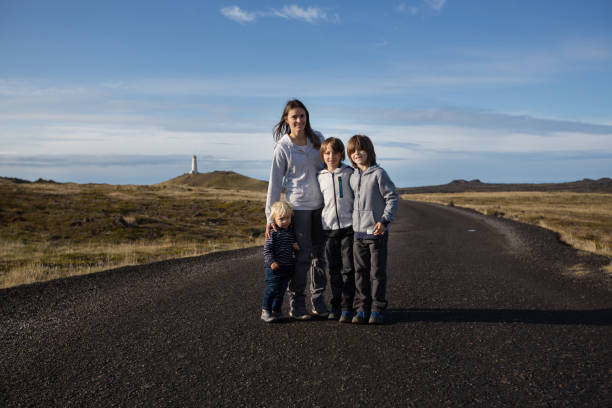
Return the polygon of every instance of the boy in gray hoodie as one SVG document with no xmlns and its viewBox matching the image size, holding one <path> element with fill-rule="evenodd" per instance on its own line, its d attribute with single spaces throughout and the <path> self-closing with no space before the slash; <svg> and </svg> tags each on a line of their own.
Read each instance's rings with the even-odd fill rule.
<svg viewBox="0 0 612 408">
<path fill-rule="evenodd" d="M 355 293 L 355 273 L 353 263 L 353 238 L 352 219 L 354 195 L 350 185 L 350 179 L 355 169 L 341 162 L 345 159 L 344 145 L 340 139 L 330 137 L 321 144 L 320 154 L 326 168 L 318 172 L 318 181 L 323 196 L 324 204 L 322 212 L 322 226 L 326 237 L 325 246 L 325 256 L 332 296 L 330 303 L 331 307 L 330 320 L 338 320 L 342 323 L 350 323 L 353 316 L 353 304 Z"/>
<path fill-rule="evenodd" d="M 356 285 L 356 293 L 355 306 L 357 313 L 352 319 L 352 323 L 360 323 L 380 324 L 384 322 L 382 312 L 387 308 L 386 291 L 386 279 L 388 228 L 396 213 L 399 198 L 393 183 L 384 169 L 377 165 L 375 151 L 371 141 L 366 135 L 355 135 L 348 141 L 347 152 L 350 160 L 355 170 L 351 180 L 351 186 L 355 196 L 353 214 L 354 244 L 353 249 Z"/>
</svg>

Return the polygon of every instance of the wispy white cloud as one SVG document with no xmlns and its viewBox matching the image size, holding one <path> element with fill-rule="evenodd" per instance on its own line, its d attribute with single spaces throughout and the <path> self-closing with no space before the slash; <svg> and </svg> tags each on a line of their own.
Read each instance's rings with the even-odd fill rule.
<svg viewBox="0 0 612 408">
<path fill-rule="evenodd" d="M 415 6 L 409 5 L 408 6 L 405 2 L 401 2 L 395 6 L 395 9 L 400 12 L 409 14 L 414 15 L 418 14 L 419 10 L 419 8 Z"/>
<path fill-rule="evenodd" d="M 427 5 L 431 8 L 436 11 L 439 11 L 445 6 L 446 0 L 424 0 Z"/>
<path fill-rule="evenodd" d="M 249 11 L 244 10 L 238 6 L 231 6 L 225 7 L 220 10 L 221 14 L 234 21 L 242 23 L 246 23 L 255 22 L 258 17 L 274 17 L 286 19 L 300 20 L 309 23 L 315 23 L 319 21 L 339 21 L 339 17 L 337 14 L 329 15 L 323 9 L 316 7 L 303 7 L 293 4 L 291 5 L 285 5 L 280 9 L 261 10 Z"/>
<path fill-rule="evenodd" d="M 579 41 L 564 42 L 545 50 L 538 49 L 524 50 L 499 50 L 468 48 L 445 49 L 427 59 L 398 60 L 384 73 L 365 76 L 351 73 L 341 76 L 327 75 L 320 78 L 304 73 L 304 80 L 292 87 L 292 94 L 303 97 L 352 96 L 415 94 L 443 89 L 503 87 L 544 83 L 579 70 L 598 70 L 608 64 L 612 55 L 612 48 L 599 41 L 583 39 Z M 70 106 L 78 112 L 93 101 L 95 105 L 93 113 L 112 106 L 115 112 L 133 111 L 171 110 L 181 103 L 180 110 L 189 110 L 207 111 L 214 108 L 201 102 L 196 106 L 184 106 L 185 99 L 172 101 L 172 106 L 161 106 L 161 99 L 151 97 L 161 95 L 169 98 L 183 96 L 203 97 L 209 95 L 283 98 L 287 96 L 287 90 L 284 84 L 291 82 L 293 78 L 274 75 L 248 75 L 238 76 L 219 75 L 196 78 L 159 78 L 105 81 L 97 84 L 89 84 L 40 80 L 0 79 L 0 113 L 30 113 L 35 112 L 62 113 L 62 107 Z M 385 47 L 387 40 L 374 44 L 379 47 Z M 158 107 L 152 106 L 151 101 L 157 101 Z M 144 106 L 146 100 L 150 106 Z"/>
<path fill-rule="evenodd" d="M 200 168 L 244 170 L 244 174 L 266 178 L 273 145 L 270 128 L 279 107 L 275 105 L 270 111 L 256 106 L 246 110 L 258 119 L 237 122 L 226 116 L 221 105 L 212 116 L 202 117 L 171 116 L 180 107 L 189 108 L 181 95 L 163 94 L 164 105 L 152 106 L 165 111 L 129 110 L 127 105 L 118 110 L 114 105 L 94 101 L 95 113 L 87 105 L 78 110 L 77 103 L 58 110 L 56 102 L 64 100 L 69 86 L 57 86 L 60 90 L 52 112 L 41 110 L 4 111 L 0 115 L 0 174 L 35 179 L 39 177 L 62 180 L 93 181 L 114 182 L 121 180 L 155 182 L 170 178 L 189 170 L 191 153 L 201 156 Z M 454 178 L 475 178 L 488 179 L 489 173 L 482 174 L 482 166 L 472 175 L 461 173 L 475 156 L 494 163 L 493 156 L 521 166 L 526 162 L 558 160 L 584 160 L 584 173 L 567 173 L 558 177 L 568 178 L 609 175 L 612 150 L 612 124 L 572 121 L 467 109 L 395 109 L 342 107 L 332 108 L 308 104 L 317 121 L 313 125 L 327 136 L 336 136 L 345 141 L 355 133 L 364 133 L 373 137 L 383 166 L 391 165 L 392 176 L 399 185 L 431 184 L 431 181 L 416 182 L 405 168 L 429 160 L 427 168 L 436 169 L 449 160 L 457 164 L 440 182 L 446 182 Z M 95 89 L 88 94 L 118 99 L 113 92 L 119 92 L 136 105 L 148 101 L 151 94 L 140 95 L 140 88 L 123 88 L 116 85 L 113 91 L 99 92 Z M 93 153 L 108 157 L 108 163 L 116 165 L 116 177 L 106 172 L 105 159 L 88 158 Z M 32 95 L 37 94 L 35 85 L 24 86 Z M 397 168 L 393 168 L 392 158 L 397 158 Z M 406 174 L 408 178 L 398 178 L 394 175 Z M 158 91 L 168 92 L 165 84 Z M 154 155 L 161 158 L 156 166 Z M 134 170 L 143 173 L 138 179 Z M 155 82 L 147 82 L 147 86 L 154 86 Z M 203 105 L 208 111 L 214 107 Z M 33 95 L 31 101 L 40 99 Z"/>
<path fill-rule="evenodd" d="M 450 152 L 532 153 L 546 155 L 552 152 L 571 154 L 592 155 L 596 151 L 607 157 L 612 155 L 612 126 L 603 124 L 543 118 L 473 110 L 430 109 L 424 110 L 367 108 L 368 109 L 328 109 L 317 117 L 317 122 L 324 134 L 339 137 L 344 140 L 356 133 L 364 133 L 374 138 L 380 154 L 389 157 L 417 157 L 423 151 L 443 153 Z"/>
<path fill-rule="evenodd" d="M 610 39 L 606 40 L 598 38 L 576 38 L 569 40 L 563 45 L 562 50 L 565 54 L 565 58 L 581 61 L 598 61 L 609 60 L 612 56 L 612 48 Z"/>
<path fill-rule="evenodd" d="M 506 113 L 463 109 L 428 109 L 418 110 L 396 109 L 379 109 L 369 108 L 365 110 L 358 110 L 357 117 L 369 119 L 379 123 L 401 123 L 405 125 L 422 126 L 447 126 L 477 129 L 529 134 L 541 136 L 556 135 L 560 133 L 574 133 L 607 136 L 612 136 L 612 126 L 607 124 L 537 117 L 529 115 L 518 115 Z M 609 146 L 612 150 L 612 140 Z"/>
<path fill-rule="evenodd" d="M 386 72 L 367 76 L 349 73 L 340 77 L 330 74 L 318 79 L 305 72 L 304 79 L 292 89 L 292 93 L 303 97 L 393 95 L 454 88 L 527 85 L 544 83 L 578 71 L 606 69 L 612 57 L 612 48 L 605 41 L 581 38 L 563 41 L 546 49 L 498 50 L 479 48 L 464 48 L 444 49 L 430 52 L 429 58 L 404 60 L 400 59 L 389 65 Z M 111 80 L 95 84 L 50 81 L 43 79 L 32 80 L 0 78 L 0 113 L 16 112 L 23 107 L 31 111 L 52 113 L 69 104 L 78 108 L 93 100 L 106 106 L 113 104 L 117 111 L 121 111 L 121 105 L 132 106 L 139 101 L 161 100 L 149 98 L 154 95 L 177 96 L 202 96 L 206 95 L 268 97 L 286 97 L 287 90 L 284 84 L 292 81 L 292 77 L 280 77 L 276 75 L 247 75 L 231 76 L 218 75 L 199 78 L 146 78 L 127 80 Z M 385 47 L 389 43 L 385 40 L 372 44 L 378 47 Z M 138 106 L 143 109 L 155 108 Z M 97 104 L 94 111 L 99 111 Z"/>
<path fill-rule="evenodd" d="M 406 2 L 402 2 L 396 5 L 395 8 L 398 11 L 402 13 L 406 13 L 414 16 L 428 12 L 428 10 L 430 14 L 432 10 L 435 12 L 440 12 L 446 4 L 446 0 L 421 0 L 421 3 L 415 3 L 407 4 Z"/>
<path fill-rule="evenodd" d="M 274 11 L 274 15 L 283 18 L 287 19 L 291 19 L 302 20 L 310 23 L 314 23 L 318 20 L 327 20 L 327 14 L 319 8 L 314 7 L 302 8 L 296 5 L 286 5 L 280 10 Z"/>
<path fill-rule="evenodd" d="M 251 13 L 243 10 L 238 6 L 228 6 L 230 7 L 225 7 L 220 10 L 221 14 L 230 19 L 231 20 L 242 23 L 251 22 L 255 21 L 256 17 L 256 13 Z"/>
</svg>

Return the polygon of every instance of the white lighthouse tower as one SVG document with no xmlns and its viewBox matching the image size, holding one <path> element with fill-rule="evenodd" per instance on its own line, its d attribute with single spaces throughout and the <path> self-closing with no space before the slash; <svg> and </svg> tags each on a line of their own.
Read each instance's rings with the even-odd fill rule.
<svg viewBox="0 0 612 408">
<path fill-rule="evenodd" d="M 194 155 L 192 157 L 192 167 L 190 173 L 191 174 L 198 174 L 197 165 L 197 157 L 198 156 Z"/>
</svg>

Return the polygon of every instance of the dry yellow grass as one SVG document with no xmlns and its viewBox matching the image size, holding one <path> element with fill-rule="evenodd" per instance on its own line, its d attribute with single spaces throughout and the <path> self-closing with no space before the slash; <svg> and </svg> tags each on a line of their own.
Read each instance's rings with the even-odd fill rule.
<svg viewBox="0 0 612 408">
<path fill-rule="evenodd" d="M 436 203 L 471 208 L 484 214 L 508 218 L 521 222 L 538 225 L 557 232 L 562 240 L 576 248 L 603 255 L 612 258 L 612 194 L 606 193 L 537 192 L 498 192 L 494 193 L 471 192 L 467 193 L 409 194 L 402 195 L 403 199 Z"/>
<path fill-rule="evenodd" d="M 0 288 L 95 272 L 128 265 L 144 264 L 167 259 L 201 255 L 216 251 L 263 245 L 265 192 L 261 192 L 167 185 L 145 186 L 128 185 L 124 186 L 68 183 L 0 183 Z"/>
<path fill-rule="evenodd" d="M 0 275 L 0 288 L 9 287 L 54 279 L 87 274 L 124 266 L 148 263 L 168 259 L 203 255 L 211 252 L 243 248 L 259 245 L 263 245 L 263 238 L 246 237 L 242 239 L 236 239 L 229 241 L 184 242 L 164 241 L 158 241 L 100 245 L 88 244 L 68 246 L 40 245 L 30 245 L 12 242 L 0 241 L 0 258 L 7 259 L 11 257 L 17 266 L 11 268 Z"/>
</svg>

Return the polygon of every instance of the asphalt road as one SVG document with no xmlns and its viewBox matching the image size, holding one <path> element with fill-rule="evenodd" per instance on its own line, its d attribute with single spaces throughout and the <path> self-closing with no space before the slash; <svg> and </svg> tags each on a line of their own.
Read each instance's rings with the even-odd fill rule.
<svg viewBox="0 0 612 408">
<path fill-rule="evenodd" d="M 116 407 L 199 406 L 347 406 L 458 407 L 462 406 L 575 407 L 612 407 L 612 293 L 609 278 L 597 270 L 605 259 L 576 251 L 558 242 L 554 234 L 539 228 L 483 216 L 464 210 L 402 201 L 390 238 L 387 325 L 364 326 L 322 321 L 265 324 L 258 319 L 263 288 L 262 248 L 255 248 L 117 270 L 0 291 L 0 406 L 111 406 Z"/>
</svg>

